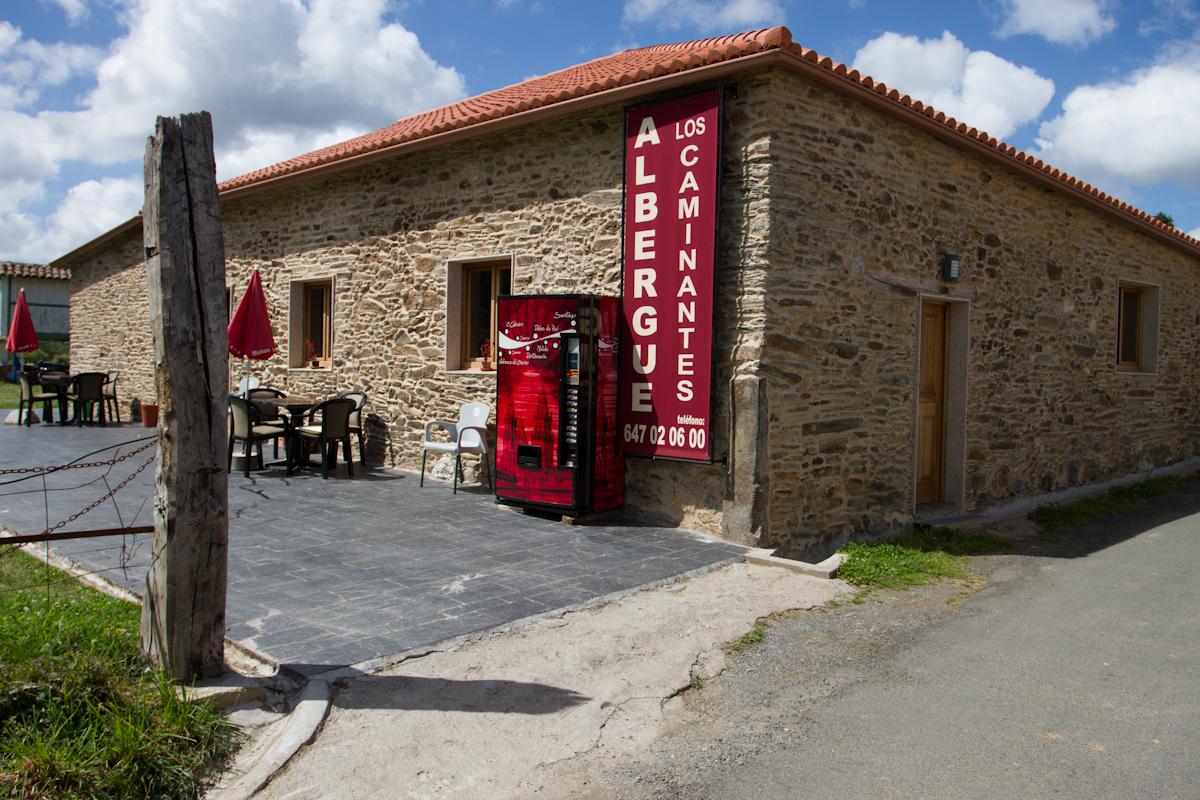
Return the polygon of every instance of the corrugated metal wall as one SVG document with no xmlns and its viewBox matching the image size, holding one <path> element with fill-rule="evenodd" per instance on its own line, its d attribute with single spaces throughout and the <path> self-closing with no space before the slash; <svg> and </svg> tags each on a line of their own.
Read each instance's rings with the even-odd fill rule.
<svg viewBox="0 0 1200 800">
<path fill-rule="evenodd" d="M 36 278 L 0 276 L 0 290 L 4 311 L 0 318 L 0 336 L 7 336 L 8 322 L 11 318 L 19 290 L 24 288 L 34 325 L 39 337 L 54 338 L 66 338 L 69 333 L 69 313 L 70 285 L 68 281 Z"/>
</svg>

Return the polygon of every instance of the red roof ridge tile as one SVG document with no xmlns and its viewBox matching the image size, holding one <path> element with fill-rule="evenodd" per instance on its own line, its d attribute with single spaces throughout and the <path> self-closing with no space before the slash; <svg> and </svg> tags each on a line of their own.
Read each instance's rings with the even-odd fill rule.
<svg viewBox="0 0 1200 800">
<path fill-rule="evenodd" d="M 50 265 L 7 261 L 0 261 L 0 276 L 50 279 L 59 280 L 71 280 L 71 269 L 49 266 Z"/>
</svg>

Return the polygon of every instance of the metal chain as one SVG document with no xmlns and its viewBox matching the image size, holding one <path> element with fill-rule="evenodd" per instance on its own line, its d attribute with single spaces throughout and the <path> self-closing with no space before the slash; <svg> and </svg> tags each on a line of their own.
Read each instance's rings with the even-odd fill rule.
<svg viewBox="0 0 1200 800">
<path fill-rule="evenodd" d="M 121 462 L 156 445 L 158 440 L 152 439 L 141 446 L 125 454 L 106 461 L 74 463 L 59 466 L 39 467 L 28 467 L 0 469 L 0 475 L 33 474 L 66 470 L 92 468 L 116 465 Z"/>
<path fill-rule="evenodd" d="M 54 526 L 46 528 L 42 533 L 51 533 L 76 520 L 99 506 L 112 497 L 155 461 L 155 456 L 153 456 L 115 486 L 112 489 L 95 501 Z"/>
</svg>

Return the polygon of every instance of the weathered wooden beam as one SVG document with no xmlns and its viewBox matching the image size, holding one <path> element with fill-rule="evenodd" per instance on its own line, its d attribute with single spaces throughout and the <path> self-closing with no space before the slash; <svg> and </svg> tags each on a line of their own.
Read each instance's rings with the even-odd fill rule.
<svg viewBox="0 0 1200 800">
<path fill-rule="evenodd" d="M 152 533 L 156 531 L 153 526 L 132 526 L 127 527 L 70 531 L 63 532 L 5 536 L 0 536 L 0 545 L 14 545 L 86 538 Z"/>
<path fill-rule="evenodd" d="M 226 622 L 228 504 L 225 454 L 228 370 L 224 250 L 215 176 L 211 119 L 207 111 L 174 118 L 159 118 L 146 149 L 143 230 L 155 360 L 155 380 L 160 410 L 158 463 L 156 472 L 155 533 L 141 622 L 142 647 L 152 661 L 182 682 L 222 673 Z"/>
</svg>

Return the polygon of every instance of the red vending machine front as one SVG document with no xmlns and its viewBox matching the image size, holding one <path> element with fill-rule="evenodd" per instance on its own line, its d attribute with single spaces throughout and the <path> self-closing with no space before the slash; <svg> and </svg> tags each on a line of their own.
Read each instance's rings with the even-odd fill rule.
<svg viewBox="0 0 1200 800">
<path fill-rule="evenodd" d="M 618 509 L 623 505 L 624 465 L 617 451 L 616 423 L 618 299 L 588 295 L 501 296 L 498 323 L 496 490 L 498 502 L 558 511 L 574 515 Z"/>
</svg>

